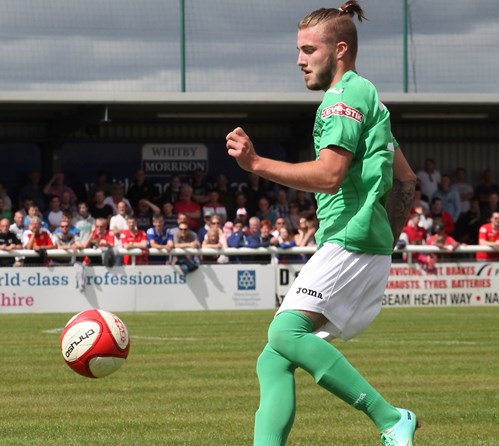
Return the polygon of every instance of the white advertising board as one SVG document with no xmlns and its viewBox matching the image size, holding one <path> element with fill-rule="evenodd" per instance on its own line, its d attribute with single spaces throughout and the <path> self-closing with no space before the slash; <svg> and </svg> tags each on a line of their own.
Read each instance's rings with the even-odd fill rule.
<svg viewBox="0 0 499 446">
<path fill-rule="evenodd" d="M 81 290 L 75 269 L 71 267 L 43 268 L 0 268 L 0 313 L 27 313 L 76 312 L 91 308 L 102 308 L 111 311 L 146 311 L 266 309 L 275 309 L 275 293 L 282 299 L 301 268 L 302 264 L 270 265 L 201 265 L 198 270 L 187 275 L 182 274 L 178 268 L 169 266 L 106 267 L 87 267 L 84 286 Z M 428 306 L 486 306 L 499 305 L 499 263 L 439 263 L 435 273 L 429 274 L 417 265 L 393 264 L 382 304 L 387 307 Z"/>
<path fill-rule="evenodd" d="M 437 263 L 435 273 L 427 273 L 420 265 L 398 264 L 393 264 L 390 271 L 390 275 L 383 299 L 383 305 L 387 307 L 428 306 L 474 306 L 499 305 L 499 263 L 465 263 L 455 262 L 453 263 Z M 276 276 L 277 288 L 277 293 L 280 299 L 284 298 L 294 278 L 299 272 L 302 265 L 291 265 L 279 265 Z"/>
<path fill-rule="evenodd" d="M 0 268 L 0 313 L 28 313 L 77 312 L 92 308 L 100 308 L 112 311 L 142 311 L 271 309 L 275 308 L 275 270 L 267 265 L 242 265 L 201 265 L 199 269 L 187 275 L 183 274 L 177 267 L 157 266 L 116 267 L 109 270 L 104 267 L 87 267 L 85 272 L 84 287 L 80 287 L 80 278 L 73 267 L 40 268 Z"/>
</svg>

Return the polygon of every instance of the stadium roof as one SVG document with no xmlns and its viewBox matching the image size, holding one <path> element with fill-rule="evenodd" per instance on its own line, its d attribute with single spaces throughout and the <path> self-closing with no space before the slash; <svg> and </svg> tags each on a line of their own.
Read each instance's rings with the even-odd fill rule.
<svg viewBox="0 0 499 446">
<path fill-rule="evenodd" d="M 155 127 L 176 123 L 182 126 L 181 134 L 190 134 L 190 123 L 217 123 L 224 126 L 255 124 L 259 125 L 272 123 L 295 127 L 313 120 L 317 106 L 322 98 L 323 92 L 283 93 L 129 93 L 41 92 L 37 91 L 15 92 L 0 92 L 0 141 L 63 141 L 83 128 L 92 137 L 96 135 L 95 126 L 109 129 L 100 133 L 102 137 L 112 131 L 107 124 L 124 129 L 139 126 L 146 130 L 148 124 Z M 494 123 L 499 122 L 499 94 L 399 94 L 387 93 L 381 95 L 381 99 L 390 109 L 393 122 L 462 122 L 466 120 Z M 124 137 L 128 132 L 122 131 Z"/>
<path fill-rule="evenodd" d="M 257 112 L 260 116 L 267 109 L 277 119 L 276 112 L 284 117 L 302 112 L 309 108 L 315 109 L 322 97 L 322 92 L 284 93 L 199 93 L 193 92 L 179 93 L 94 93 L 76 92 L 72 93 L 27 91 L 29 92 L 0 92 L 0 119 L 5 120 L 38 118 L 43 120 L 52 118 L 55 112 L 70 112 L 82 106 L 102 105 L 107 106 L 108 118 L 142 121 L 169 118 L 206 118 L 243 117 Z M 499 116 L 499 94 L 428 94 L 412 93 L 402 94 L 387 93 L 380 95 L 382 100 L 393 113 L 418 114 L 428 114 L 432 116 L 439 114 L 460 114 L 476 118 L 497 120 Z"/>
</svg>

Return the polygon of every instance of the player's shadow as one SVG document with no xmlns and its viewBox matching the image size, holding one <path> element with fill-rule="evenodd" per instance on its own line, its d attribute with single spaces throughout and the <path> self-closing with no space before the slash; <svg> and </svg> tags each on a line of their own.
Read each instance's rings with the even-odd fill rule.
<svg viewBox="0 0 499 446">
<path fill-rule="evenodd" d="M 76 279 L 76 285 L 80 292 L 84 297 L 92 308 L 100 308 L 101 304 L 99 302 L 98 295 L 102 293 L 102 286 L 94 283 L 91 286 L 85 283 L 82 287 L 80 281 L 82 280 L 86 283 L 86 276 L 89 275 L 92 277 L 95 277 L 96 272 L 93 267 L 86 266 L 85 271 L 82 277 Z"/>
<path fill-rule="evenodd" d="M 189 288 L 201 306 L 205 309 L 209 309 L 209 305 L 208 301 L 209 295 L 209 289 L 214 287 L 222 293 L 226 292 L 224 286 L 211 266 L 207 265 L 201 265 L 195 272 L 191 273 L 186 276 L 186 283 Z M 197 276 L 195 281 L 189 281 L 189 276 L 196 274 Z"/>
</svg>

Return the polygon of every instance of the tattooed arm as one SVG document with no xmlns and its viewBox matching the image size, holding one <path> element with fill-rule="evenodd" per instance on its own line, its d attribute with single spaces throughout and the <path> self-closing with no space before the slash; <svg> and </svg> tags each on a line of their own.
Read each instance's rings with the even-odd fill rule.
<svg viewBox="0 0 499 446">
<path fill-rule="evenodd" d="M 416 180 L 416 174 L 412 171 L 399 146 L 395 151 L 393 165 L 393 184 L 391 192 L 389 194 L 385 205 L 394 238 L 394 247 L 397 242 L 408 217 L 413 203 Z"/>
</svg>

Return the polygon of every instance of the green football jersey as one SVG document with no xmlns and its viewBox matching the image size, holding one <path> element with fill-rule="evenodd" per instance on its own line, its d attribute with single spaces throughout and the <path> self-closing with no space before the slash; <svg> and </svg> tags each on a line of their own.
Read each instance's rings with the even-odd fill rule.
<svg viewBox="0 0 499 446">
<path fill-rule="evenodd" d="M 317 112 L 313 133 L 316 156 L 318 159 L 320 151 L 336 145 L 353 153 L 351 164 L 339 190 L 336 194 L 316 193 L 317 207 L 317 215 L 320 224 L 316 236 L 319 247 L 326 242 L 333 242 L 343 246 L 346 250 L 388 255 L 392 253 L 393 237 L 388 218 L 384 205 L 388 193 L 392 186 L 392 169 L 394 149 L 397 144 L 391 132 L 389 112 L 379 99 L 374 85 L 353 71 L 348 71 L 339 82 L 327 90 Z"/>
</svg>

